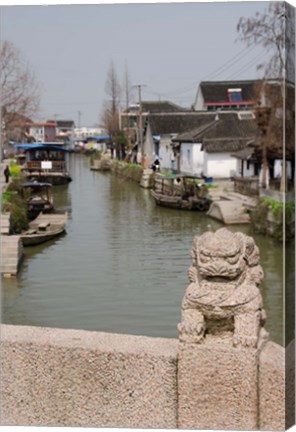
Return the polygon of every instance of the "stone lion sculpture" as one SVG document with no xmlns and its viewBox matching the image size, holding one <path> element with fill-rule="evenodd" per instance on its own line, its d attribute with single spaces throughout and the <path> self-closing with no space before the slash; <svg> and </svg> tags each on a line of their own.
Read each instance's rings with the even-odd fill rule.
<svg viewBox="0 0 296 432">
<path fill-rule="evenodd" d="M 223 228 L 213 232 L 208 232 L 194 238 L 191 255 L 192 259 L 192 266 L 187 270 L 190 283 L 187 289 L 182 304 L 182 320 L 178 326 L 181 342 L 194 343 L 202 343 L 207 333 L 217 334 L 222 329 L 233 332 L 233 346 L 250 347 L 256 348 L 260 337 L 266 339 L 268 334 L 263 327 L 266 318 L 259 286 L 263 278 L 263 271 L 259 263 L 259 250 L 252 238 L 240 232 L 235 233 Z"/>
</svg>

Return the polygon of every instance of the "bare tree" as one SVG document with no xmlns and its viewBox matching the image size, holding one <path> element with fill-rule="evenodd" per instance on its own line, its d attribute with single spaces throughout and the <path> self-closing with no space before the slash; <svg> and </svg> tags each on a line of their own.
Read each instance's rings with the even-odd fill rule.
<svg viewBox="0 0 296 432">
<path fill-rule="evenodd" d="M 119 83 L 113 60 L 111 61 L 107 75 L 105 86 L 105 91 L 108 97 L 103 106 L 102 121 L 110 136 L 112 141 L 115 145 L 117 147 L 115 138 L 117 135 L 120 129 L 119 114 L 120 116 L 120 103 L 121 87 Z M 120 154 L 117 148 L 117 156 Z"/>
<path fill-rule="evenodd" d="M 127 62 L 125 62 L 125 69 L 123 86 L 125 95 L 125 106 L 126 112 L 128 109 L 130 104 L 131 96 L 131 84 L 130 79 Z"/>
<path fill-rule="evenodd" d="M 125 67 L 123 83 L 124 97 L 125 98 L 124 103 L 124 108 L 125 116 L 122 117 L 121 124 L 122 122 L 121 127 L 124 131 L 125 136 L 127 141 L 126 144 L 129 147 L 131 147 L 131 137 L 130 135 L 132 131 L 130 128 L 130 123 L 129 116 L 128 114 L 131 101 L 131 97 L 132 89 L 129 72 L 127 63 L 125 60 Z"/>
<path fill-rule="evenodd" d="M 31 68 L 23 60 L 19 50 L 9 41 L 5 41 L 1 44 L 0 51 L 0 81 L 1 103 L 1 112 L 2 128 L 4 128 L 4 138 L 9 139 L 15 132 L 19 133 L 19 127 L 21 122 L 36 114 L 39 108 L 40 98 L 40 87 Z"/>
<path fill-rule="evenodd" d="M 258 44 L 266 48 L 270 55 L 269 60 L 264 64 L 259 64 L 257 68 L 263 70 L 264 76 L 262 80 L 258 81 L 255 91 L 258 99 L 257 122 L 260 133 L 259 142 L 259 148 L 261 155 L 263 167 L 263 177 L 262 186 L 266 187 L 268 159 L 281 158 L 288 158 L 294 162 L 295 111 L 294 104 L 295 93 L 294 86 L 287 82 L 287 78 L 294 83 L 295 71 L 294 55 L 295 43 L 295 24 L 293 7 L 284 2 L 270 2 L 264 13 L 257 13 L 251 18 L 240 18 L 237 27 L 239 35 L 238 39 L 244 41 L 247 45 Z M 276 79 L 273 83 L 270 79 Z M 282 191 L 284 190 L 282 181 Z"/>
<path fill-rule="evenodd" d="M 266 78 L 282 78 L 286 76 L 286 72 L 292 59 L 295 45 L 294 40 L 295 36 L 294 29 L 290 26 L 294 20 L 293 15 L 293 8 L 285 2 L 269 2 L 268 6 L 263 13 L 256 12 L 255 17 L 249 18 L 241 17 L 237 25 L 237 30 L 239 34 L 238 39 L 250 45 L 255 44 L 264 46 L 270 54 L 269 60 L 264 64 L 259 64 L 257 69 L 264 69 L 264 74 Z"/>
<path fill-rule="evenodd" d="M 105 85 L 105 91 L 108 97 L 108 101 L 104 105 L 108 107 L 108 120 L 109 118 L 108 125 L 112 136 L 117 133 L 119 129 L 119 114 L 121 89 L 113 61 L 112 61 L 109 68 Z"/>
</svg>

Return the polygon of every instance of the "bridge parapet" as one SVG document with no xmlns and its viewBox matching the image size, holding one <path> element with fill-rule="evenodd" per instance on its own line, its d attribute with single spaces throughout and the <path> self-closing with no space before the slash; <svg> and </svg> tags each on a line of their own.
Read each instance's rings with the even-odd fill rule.
<svg viewBox="0 0 296 432">
<path fill-rule="evenodd" d="M 192 252 L 192 264 L 188 272 L 190 282 L 182 303 L 182 316 L 179 326 L 180 340 L 74 330 L 2 325 L 2 375 L 1 391 L 2 405 L 1 420 L 3 425 L 51 425 L 60 426 L 192 429 L 255 430 L 282 430 L 294 424 L 295 400 L 295 383 L 294 341 L 286 349 L 268 340 L 268 335 L 264 328 L 265 316 L 259 287 L 263 276 L 259 261 L 259 251 L 252 238 L 223 229 L 194 238 Z"/>
</svg>

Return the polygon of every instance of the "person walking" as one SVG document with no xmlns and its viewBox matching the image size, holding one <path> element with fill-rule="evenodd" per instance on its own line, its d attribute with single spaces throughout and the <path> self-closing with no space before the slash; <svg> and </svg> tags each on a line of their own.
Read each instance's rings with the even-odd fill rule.
<svg viewBox="0 0 296 432">
<path fill-rule="evenodd" d="M 4 171 L 5 181 L 7 184 L 9 181 L 10 173 L 9 166 L 7 165 Z"/>
</svg>

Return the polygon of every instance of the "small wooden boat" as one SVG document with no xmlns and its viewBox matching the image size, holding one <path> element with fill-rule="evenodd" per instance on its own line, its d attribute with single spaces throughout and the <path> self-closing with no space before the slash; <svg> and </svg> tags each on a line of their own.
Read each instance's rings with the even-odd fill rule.
<svg viewBox="0 0 296 432">
<path fill-rule="evenodd" d="M 65 232 L 68 216 L 67 212 L 63 214 L 51 214 L 49 215 L 41 213 L 38 217 L 29 224 L 29 230 L 23 231 L 20 235 L 23 245 L 24 246 L 31 246 L 38 245 L 47 241 L 51 240 Z"/>
<path fill-rule="evenodd" d="M 155 185 L 151 193 L 157 205 L 167 207 L 178 209 L 203 211 L 207 211 L 212 203 L 212 200 L 209 195 L 207 186 L 203 184 L 201 179 L 193 176 L 179 175 L 173 175 L 165 176 L 161 174 L 155 175 Z"/>
<path fill-rule="evenodd" d="M 29 196 L 26 200 L 28 214 L 31 219 L 37 217 L 39 213 L 48 213 L 54 210 L 53 202 L 52 189 L 52 184 L 48 183 L 44 183 L 35 181 L 33 182 L 28 182 L 21 185 L 24 189 L 28 191 Z"/>
</svg>

